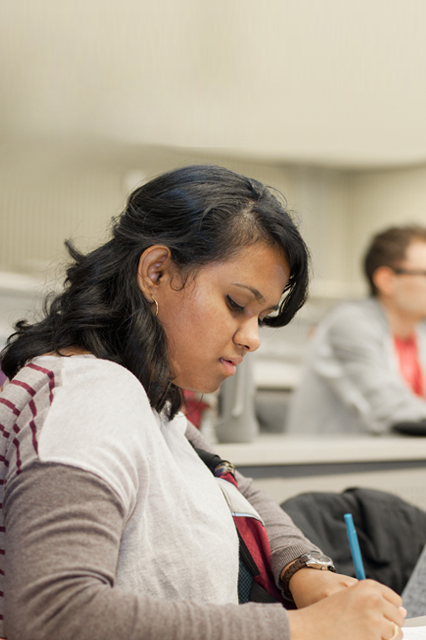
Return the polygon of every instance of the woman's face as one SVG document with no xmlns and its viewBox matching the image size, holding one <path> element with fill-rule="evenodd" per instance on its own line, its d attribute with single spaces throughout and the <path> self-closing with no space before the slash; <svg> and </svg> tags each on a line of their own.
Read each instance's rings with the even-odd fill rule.
<svg viewBox="0 0 426 640">
<path fill-rule="evenodd" d="M 289 276 L 289 270 L 283 251 L 260 242 L 248 247 L 242 248 L 235 258 L 203 267 L 194 278 L 190 277 L 184 288 L 177 291 L 180 278 L 174 278 L 171 285 L 161 291 L 158 316 L 167 337 L 171 370 L 174 375 L 173 382 L 182 389 L 207 393 L 215 391 L 226 378 L 233 375 L 247 352 L 256 350 L 260 344 L 258 323 L 274 310 L 278 305 Z"/>
</svg>

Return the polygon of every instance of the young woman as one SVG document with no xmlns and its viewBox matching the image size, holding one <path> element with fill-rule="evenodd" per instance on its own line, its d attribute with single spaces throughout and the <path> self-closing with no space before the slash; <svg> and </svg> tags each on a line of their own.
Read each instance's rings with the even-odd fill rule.
<svg viewBox="0 0 426 640">
<path fill-rule="evenodd" d="M 404 617 L 400 597 L 388 588 L 368 580 L 361 583 L 329 571 L 314 571 L 297 560 L 317 550 L 274 502 L 236 473 L 241 493 L 263 520 L 270 542 L 270 562 L 275 584 L 293 598 L 288 610 L 280 604 L 238 603 L 239 542 L 233 519 L 219 484 L 192 446 L 209 448 L 180 411 L 183 390 L 213 392 L 259 344 L 259 324 L 278 327 L 287 324 L 306 299 L 308 279 L 308 253 L 298 230 L 280 202 L 260 183 L 215 166 L 192 166 L 168 173 L 135 190 L 114 226 L 111 241 L 85 256 L 68 245 L 74 264 L 69 268 L 64 292 L 47 307 L 44 319 L 33 325 L 21 321 L 2 354 L 2 367 L 9 379 L 0 398 L 0 416 L 4 489 L 1 530 L 2 633 L 10 640 L 166 640 L 291 639 L 296 640 L 397 640 Z"/>
</svg>

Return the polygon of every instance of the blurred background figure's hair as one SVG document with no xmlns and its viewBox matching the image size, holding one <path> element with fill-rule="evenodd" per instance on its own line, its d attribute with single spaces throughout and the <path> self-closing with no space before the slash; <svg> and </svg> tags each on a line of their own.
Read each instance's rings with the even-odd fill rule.
<svg viewBox="0 0 426 640">
<path fill-rule="evenodd" d="M 364 260 L 364 272 L 367 278 L 370 288 L 371 295 L 375 296 L 378 294 L 378 290 L 373 280 L 374 273 L 379 267 L 386 266 L 390 268 L 397 268 L 401 266 L 401 262 L 404 260 L 406 251 L 411 242 L 415 240 L 426 242 L 426 228 L 420 225 L 413 224 L 401 226 L 393 226 L 375 235 L 372 240 L 367 250 Z"/>
</svg>

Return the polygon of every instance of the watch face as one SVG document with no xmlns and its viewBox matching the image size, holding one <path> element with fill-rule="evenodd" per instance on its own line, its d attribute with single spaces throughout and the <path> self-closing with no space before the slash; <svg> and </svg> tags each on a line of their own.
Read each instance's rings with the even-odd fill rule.
<svg viewBox="0 0 426 640">
<path fill-rule="evenodd" d="M 334 565 L 331 558 L 318 552 L 313 552 L 306 555 L 306 566 L 314 568 L 323 568 L 321 567 L 327 568 Z"/>
</svg>

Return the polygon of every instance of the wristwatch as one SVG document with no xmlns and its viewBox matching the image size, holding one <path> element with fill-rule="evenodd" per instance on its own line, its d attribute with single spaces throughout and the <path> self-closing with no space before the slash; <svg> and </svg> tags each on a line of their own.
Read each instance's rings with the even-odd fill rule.
<svg viewBox="0 0 426 640">
<path fill-rule="evenodd" d="M 329 557 L 318 552 L 312 552 L 303 555 L 298 558 L 286 569 L 282 575 L 281 580 L 286 597 L 292 599 L 292 596 L 289 587 L 289 583 L 292 576 L 299 570 L 303 568 L 309 568 L 319 570 L 328 570 L 333 572 L 337 572 L 332 561 Z"/>
</svg>

